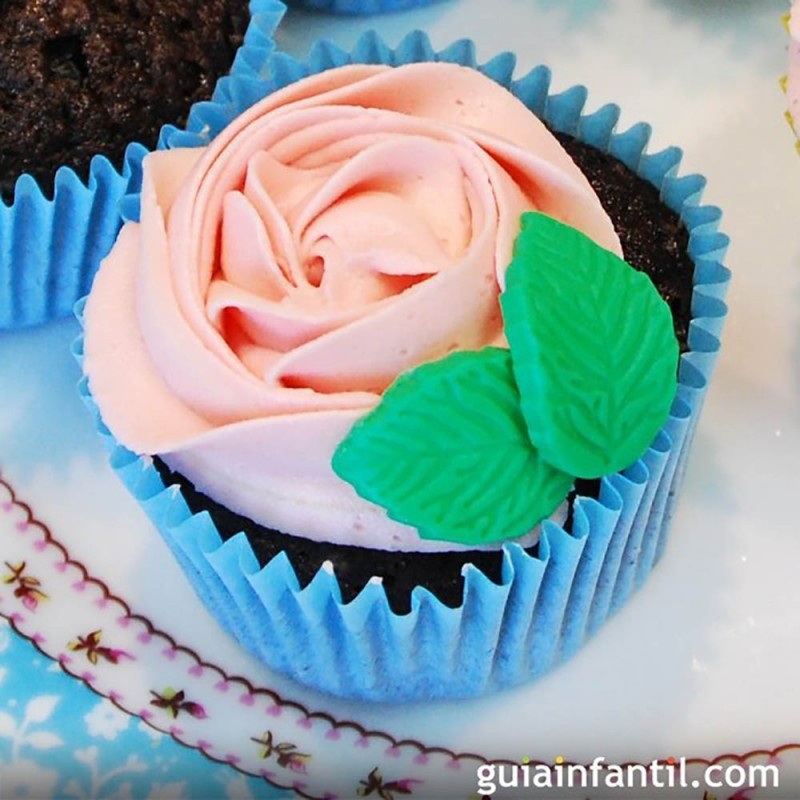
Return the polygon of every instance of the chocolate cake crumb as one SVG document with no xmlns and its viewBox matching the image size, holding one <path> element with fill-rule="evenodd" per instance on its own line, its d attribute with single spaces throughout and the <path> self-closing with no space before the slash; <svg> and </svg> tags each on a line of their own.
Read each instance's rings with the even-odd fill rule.
<svg viewBox="0 0 800 800">
<path fill-rule="evenodd" d="M 183 124 L 193 102 L 211 97 L 217 78 L 228 71 L 244 35 L 248 19 L 247 0 L 0 0 L 0 197 L 10 204 L 17 176 L 28 171 L 50 196 L 55 169 L 62 164 L 72 167 L 85 181 L 92 155 L 103 154 L 120 167 L 126 145 L 133 140 L 154 148 L 163 123 Z"/>
<path fill-rule="evenodd" d="M 617 228 L 626 260 L 636 268 L 647 273 L 672 310 L 676 333 L 682 353 L 688 349 L 688 328 L 691 317 L 691 301 L 693 289 L 693 266 L 688 253 L 689 234 L 677 215 L 666 209 L 656 188 L 640 177 L 621 162 L 570 136 L 554 132 L 556 137 L 585 174 Z"/>
<path fill-rule="evenodd" d="M 260 564 L 265 566 L 277 553 L 285 552 L 296 570 L 301 586 L 308 585 L 325 561 L 332 562 L 345 602 L 353 599 L 373 576 L 381 577 L 391 609 L 401 615 L 411 608 L 411 592 L 416 585 L 424 586 L 449 607 L 461 605 L 464 584 L 462 570 L 466 564 L 473 564 L 495 583 L 500 583 L 502 575 L 502 553 L 498 551 L 477 551 L 434 553 L 403 553 L 313 541 L 269 529 L 229 510 L 197 491 L 186 478 L 170 471 L 162 461 L 155 459 L 156 466 L 166 485 L 177 483 L 192 512 L 209 511 L 224 540 L 244 530 Z M 589 178 L 620 235 L 626 260 L 649 275 L 672 309 L 676 333 L 682 350 L 687 348 L 694 266 L 687 252 L 688 234 L 678 216 L 661 202 L 656 189 L 614 158 L 569 137 L 559 136 L 566 149 Z M 578 481 L 568 500 L 567 530 L 571 530 L 575 497 L 599 497 L 600 480 Z M 533 555 L 538 551 L 535 545 L 526 551 Z"/>
</svg>

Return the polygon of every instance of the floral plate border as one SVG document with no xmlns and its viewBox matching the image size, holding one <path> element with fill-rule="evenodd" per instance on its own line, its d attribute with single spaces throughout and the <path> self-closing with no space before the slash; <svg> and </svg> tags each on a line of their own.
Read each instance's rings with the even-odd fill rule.
<svg viewBox="0 0 800 800">
<path fill-rule="evenodd" d="M 341 800 L 353 796 L 398 800 L 402 796 L 478 798 L 476 771 L 481 764 L 512 765 L 514 761 L 492 761 L 476 753 L 460 753 L 408 739 L 399 741 L 386 732 L 366 729 L 353 720 L 338 720 L 323 712 L 314 712 L 266 687 L 257 687 L 243 677 L 230 676 L 135 612 L 101 580 L 90 575 L 81 563 L 72 559 L 65 548 L 0 474 L 0 611 L 18 634 L 31 641 L 42 654 L 58 662 L 61 669 L 116 705 L 184 745 L 201 751 L 207 758 L 312 800 Z M 701 785 L 680 795 L 705 800 L 747 800 L 768 796 L 759 790 L 737 791 L 727 795 L 701 794 L 703 769 L 712 764 L 775 764 L 796 774 L 800 771 L 800 742 L 768 750 L 755 750 L 743 755 L 724 754 L 711 761 L 697 758 L 687 760 L 687 776 Z M 522 789 L 506 796 L 530 796 L 530 789 Z M 142 675 L 159 677 L 157 682 L 142 681 Z"/>
</svg>

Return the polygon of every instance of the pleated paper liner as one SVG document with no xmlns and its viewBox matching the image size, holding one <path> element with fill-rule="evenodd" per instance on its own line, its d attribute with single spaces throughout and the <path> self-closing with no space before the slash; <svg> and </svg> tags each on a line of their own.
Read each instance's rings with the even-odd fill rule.
<svg viewBox="0 0 800 800">
<path fill-rule="evenodd" d="M 689 348 L 681 357 L 678 391 L 669 420 L 642 458 L 624 472 L 603 478 L 598 498 L 577 497 L 571 531 L 545 520 L 535 557 L 513 543 L 503 546 L 502 580 L 498 586 L 472 565 L 465 566 L 463 602 L 456 608 L 447 607 L 422 586 L 413 590 L 410 614 L 393 614 L 380 583 L 369 583 L 353 601 L 343 604 L 335 575 L 323 569 L 302 590 L 290 560 L 283 553 L 261 568 L 243 532 L 224 542 L 207 512 L 192 515 L 177 487 L 166 487 L 148 458 L 135 455 L 117 444 L 102 423 L 85 379 L 79 387 L 111 451 L 111 464 L 153 520 L 196 590 L 220 623 L 246 647 L 272 668 L 320 690 L 347 697 L 386 702 L 479 695 L 541 675 L 576 651 L 645 581 L 665 548 L 672 508 L 719 346 L 719 334 L 727 312 L 723 299 L 731 275 L 721 262 L 728 240 L 718 229 L 720 209 L 698 204 L 705 181 L 700 175 L 676 176 L 682 151 L 674 147 L 652 154 L 645 152 L 651 129 L 644 123 L 617 134 L 618 106 L 608 105 L 589 115 L 582 114 L 588 92 L 581 85 L 551 96 L 549 69 L 540 66 L 518 80 L 513 79 L 514 56 L 505 52 L 483 65 L 476 65 L 472 42 L 460 41 L 437 54 L 423 34 L 414 32 L 392 51 L 372 33 L 362 38 L 350 54 L 325 41 L 316 44 L 306 64 L 277 53 L 264 66 L 241 62 L 225 86 L 228 101 L 199 110 L 211 136 L 262 96 L 307 75 L 352 62 L 393 64 L 445 60 L 477 69 L 510 90 L 548 124 L 618 158 L 659 189 L 664 203 L 678 213 L 689 232 L 689 251 L 695 265 Z"/>
<path fill-rule="evenodd" d="M 134 142 L 127 147 L 122 165 L 116 165 L 100 154 L 91 160 L 87 182 L 83 182 L 71 168 L 63 166 L 56 170 L 52 197 L 46 195 L 32 176 L 23 174 L 16 181 L 13 203 L 9 206 L 0 201 L 0 331 L 30 326 L 71 315 L 75 302 L 88 292 L 99 264 L 113 244 L 121 224 L 120 203 L 125 195 L 139 190 L 141 183 L 141 162 L 147 150 Z M 277 0 L 250 0 L 251 20 L 242 46 L 235 57 L 242 61 L 266 61 L 273 47 L 273 34 L 286 8 Z M 202 134 L 202 125 L 194 115 L 186 124 L 194 138 Z"/>
<path fill-rule="evenodd" d="M 127 149 L 121 171 L 103 156 L 95 156 L 91 162 L 88 180 L 85 185 L 71 168 L 61 167 L 56 173 L 53 196 L 48 198 L 31 175 L 21 175 L 16 182 L 13 202 L 9 207 L 0 201 L 0 329 L 21 328 L 69 315 L 76 300 L 88 291 L 97 266 L 113 244 L 121 223 L 117 208 L 119 201 L 132 183 L 137 183 L 145 148 L 132 143 Z"/>
</svg>

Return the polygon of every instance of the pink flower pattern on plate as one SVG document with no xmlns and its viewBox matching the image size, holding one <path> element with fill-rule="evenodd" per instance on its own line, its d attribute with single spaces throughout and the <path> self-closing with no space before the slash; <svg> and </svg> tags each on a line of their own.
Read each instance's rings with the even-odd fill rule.
<svg viewBox="0 0 800 800">
<path fill-rule="evenodd" d="M 47 595 L 40 589 L 41 583 L 39 579 L 25 574 L 26 562 L 24 561 L 14 565 L 6 561 L 5 566 L 12 572 L 2 577 L 3 583 L 17 585 L 12 595 L 21 600 L 25 608 L 30 611 L 35 611 L 41 601 L 49 599 Z"/>
</svg>

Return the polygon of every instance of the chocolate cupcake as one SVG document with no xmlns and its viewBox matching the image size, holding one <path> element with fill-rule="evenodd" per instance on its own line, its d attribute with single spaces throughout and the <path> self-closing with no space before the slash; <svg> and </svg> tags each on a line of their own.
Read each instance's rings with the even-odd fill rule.
<svg viewBox="0 0 800 800">
<path fill-rule="evenodd" d="M 200 491 L 184 476 L 171 470 L 160 458 L 154 458 L 154 465 L 165 485 L 178 485 L 189 508 L 194 513 L 209 512 L 223 540 L 228 540 L 243 530 L 262 568 L 281 552 L 287 555 L 297 575 L 301 587 L 306 587 L 326 562 L 333 565 L 344 603 L 352 601 L 372 579 L 380 579 L 392 611 L 401 615 L 410 612 L 412 591 L 418 586 L 423 587 L 445 604 L 455 609 L 463 599 L 464 582 L 463 571 L 467 564 L 473 565 L 498 585 L 502 582 L 502 550 L 473 550 L 424 553 L 399 551 L 314 541 L 269 528 L 231 510 Z M 688 253 L 688 231 L 676 213 L 663 204 L 656 188 L 616 158 L 569 135 L 557 132 L 556 136 L 591 183 L 619 234 L 626 261 L 649 276 L 672 311 L 675 334 L 682 352 L 688 351 L 688 335 L 691 313 L 693 263 Z M 600 482 L 583 480 L 571 494 L 561 516 L 565 530 L 570 531 L 573 523 L 574 503 L 578 495 L 597 499 Z M 537 543 L 526 548 L 527 554 L 536 557 Z"/>
<path fill-rule="evenodd" d="M 549 74 L 543 67 L 512 82 L 513 60 L 504 56 L 479 69 L 464 42 L 436 55 L 418 34 L 393 51 L 368 36 L 351 55 L 321 45 L 307 67 L 278 55 L 269 68 L 283 87 L 311 73 L 318 78 L 278 91 L 277 79 L 262 88 L 270 97 L 219 135 L 207 157 L 186 153 L 151 160 L 144 188 L 142 228 L 126 230 L 99 277 L 88 306 L 84 393 L 93 392 L 107 431 L 158 462 L 156 466 L 117 444 L 111 462 L 153 518 L 199 592 L 223 624 L 271 666 L 327 692 L 383 701 L 478 694 L 540 674 L 574 651 L 648 574 L 665 543 L 670 509 L 718 342 L 727 272 L 716 260 L 726 241 L 714 232 L 719 212 L 694 205 L 701 178 L 673 179 L 678 150 L 646 155 L 647 126 L 613 134 L 619 110 L 610 106 L 581 118 L 585 89 L 548 96 Z M 359 497 L 324 464 L 374 413 L 410 383 L 402 372 L 430 374 L 430 362 L 466 364 L 474 351 L 490 354 L 489 381 L 518 339 L 515 325 L 503 325 L 494 283 L 502 284 L 522 212 L 534 207 L 562 220 L 600 251 L 624 252 L 638 269 L 650 271 L 673 312 L 657 311 L 683 343 L 677 397 L 674 388 L 677 345 L 670 331 L 675 360 L 666 359 L 673 386 L 658 424 L 618 467 L 556 473 L 549 463 L 539 487 L 566 492 L 576 475 L 597 480 L 577 483 L 568 502 L 537 507 L 534 531 L 528 523 L 536 492 L 516 503 L 509 526 L 493 522 L 473 541 L 426 536 L 427 518 L 415 527 L 391 506 L 387 512 Z M 192 264 L 204 286 L 201 319 L 192 282 L 176 287 L 173 301 L 165 300 L 156 260 L 167 254 L 157 220 L 169 210 L 170 236 L 189 245 L 173 265 L 183 275 Z M 363 239 L 364 226 L 346 222 L 353 203 L 362 222 L 372 215 L 404 222 L 404 230 L 382 227 L 376 241 Z M 132 276 L 141 270 L 159 310 L 131 311 Z M 480 150 L 503 169 L 489 195 L 471 158 Z M 387 257 L 380 275 L 351 275 L 389 241 L 402 258 Z M 132 373 L 143 404 L 131 418 L 116 401 Z M 357 68 L 331 69 L 345 63 L 398 64 L 439 60 L 469 67 Z M 405 218 L 394 191 L 428 211 L 435 223 Z M 483 491 L 465 484 L 449 506 L 481 504 Z M 529 110 L 559 132 L 582 172 Z M 106 368 L 111 353 L 124 354 L 125 375 Z M 303 258 L 287 256 L 286 243 L 298 235 Z M 127 327 L 140 331 L 146 349 L 131 348 Z M 311 170 L 311 184 L 295 187 L 298 169 Z M 385 135 L 394 124 L 401 127 L 400 142 Z M 325 145 L 313 139 L 321 129 L 331 133 Z M 436 262 L 462 252 L 456 266 Z M 329 214 L 332 197 L 348 207 Z M 443 124 L 432 132 L 426 122 L 432 115 Z M 492 125 L 502 125 L 507 140 L 494 135 Z M 471 219 L 466 235 L 454 220 Z M 176 197 L 161 187 L 183 185 Z"/>
<path fill-rule="evenodd" d="M 99 4 L 78 0 L 9 0 L 4 3 L 0 47 L 0 328 L 21 327 L 68 314 L 75 301 L 87 291 L 95 268 L 110 247 L 121 223 L 117 206 L 124 193 L 137 190 L 143 149 L 155 147 L 163 124 L 184 125 L 193 103 L 211 99 L 217 80 L 228 72 L 244 38 L 249 19 L 248 0 L 168 0 L 159 3 L 143 0 Z M 283 7 L 270 2 L 274 15 Z"/>
</svg>

